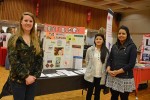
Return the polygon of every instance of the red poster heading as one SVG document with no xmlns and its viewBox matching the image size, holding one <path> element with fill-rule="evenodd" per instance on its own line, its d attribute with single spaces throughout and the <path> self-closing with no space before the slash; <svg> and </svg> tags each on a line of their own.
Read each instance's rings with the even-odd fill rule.
<svg viewBox="0 0 150 100">
<path fill-rule="evenodd" d="M 85 34 L 85 27 L 79 27 L 65 26 L 51 25 L 45 24 L 44 31 L 47 32 L 54 33 L 58 33 L 71 34 Z"/>
</svg>

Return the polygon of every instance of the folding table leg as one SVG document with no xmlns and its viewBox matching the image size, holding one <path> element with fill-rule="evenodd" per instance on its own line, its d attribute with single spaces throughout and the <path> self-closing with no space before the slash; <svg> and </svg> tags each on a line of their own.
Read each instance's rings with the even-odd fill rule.
<svg viewBox="0 0 150 100">
<path fill-rule="evenodd" d="M 138 100 L 138 98 L 136 90 L 134 91 L 135 93 L 135 98 L 136 96 L 135 100 Z"/>
</svg>

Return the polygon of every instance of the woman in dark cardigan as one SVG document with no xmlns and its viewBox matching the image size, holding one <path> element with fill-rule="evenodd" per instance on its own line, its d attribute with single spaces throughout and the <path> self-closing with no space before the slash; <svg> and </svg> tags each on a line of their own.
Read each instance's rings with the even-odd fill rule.
<svg viewBox="0 0 150 100">
<path fill-rule="evenodd" d="M 118 96 L 120 96 L 121 100 L 128 100 L 129 93 L 136 89 L 135 88 L 135 87 L 133 75 L 133 70 L 136 61 L 137 53 L 137 49 L 130 36 L 129 29 L 125 26 L 121 26 L 119 29 L 119 31 L 117 37 L 117 41 L 113 46 L 111 50 L 109 58 L 108 57 L 107 68 L 108 76 L 106 82 L 106 86 L 110 88 L 111 94 L 111 100 L 118 100 Z"/>
</svg>

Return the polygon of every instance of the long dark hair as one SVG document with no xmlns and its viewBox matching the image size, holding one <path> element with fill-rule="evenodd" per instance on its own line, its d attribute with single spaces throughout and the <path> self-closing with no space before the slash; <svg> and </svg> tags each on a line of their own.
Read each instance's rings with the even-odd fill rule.
<svg viewBox="0 0 150 100">
<path fill-rule="evenodd" d="M 99 33 L 100 34 L 96 34 L 95 36 L 94 43 L 96 47 L 95 39 L 99 36 L 103 39 L 103 42 L 101 48 L 101 62 L 104 63 L 105 61 L 105 59 L 108 52 L 109 54 L 109 52 L 105 44 L 105 40 L 104 35 Z"/>
</svg>

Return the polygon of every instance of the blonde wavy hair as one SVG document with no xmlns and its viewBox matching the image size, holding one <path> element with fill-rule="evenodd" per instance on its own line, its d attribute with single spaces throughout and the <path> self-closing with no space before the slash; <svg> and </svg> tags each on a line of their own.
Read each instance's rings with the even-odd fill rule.
<svg viewBox="0 0 150 100">
<path fill-rule="evenodd" d="M 24 12 L 21 17 L 20 20 L 19 28 L 18 29 L 16 33 L 13 41 L 14 41 L 14 45 L 16 48 L 16 42 L 19 36 L 22 36 L 24 33 L 24 31 L 21 24 L 22 21 L 24 16 L 26 15 L 30 16 L 33 20 L 33 27 L 30 32 L 31 40 L 35 49 L 36 49 L 36 54 L 39 54 L 41 50 L 40 47 L 39 40 L 36 34 L 35 33 L 35 19 L 33 14 L 29 12 Z"/>
</svg>

